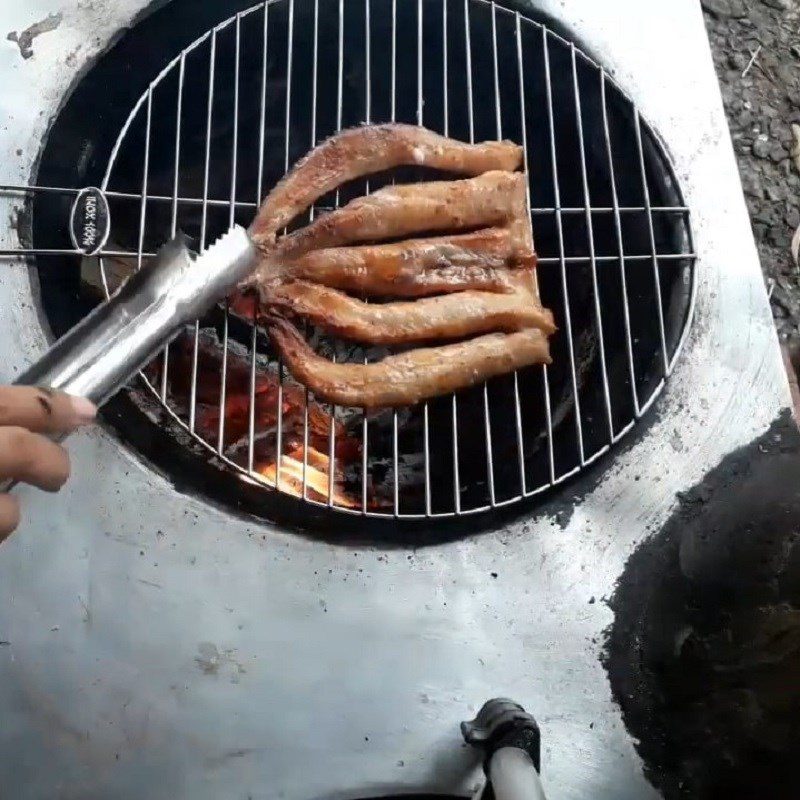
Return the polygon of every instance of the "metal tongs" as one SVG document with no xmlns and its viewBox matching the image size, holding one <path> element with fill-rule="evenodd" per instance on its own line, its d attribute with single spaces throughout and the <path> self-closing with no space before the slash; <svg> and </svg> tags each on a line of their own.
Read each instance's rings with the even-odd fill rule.
<svg viewBox="0 0 800 800">
<path fill-rule="evenodd" d="M 16 385 L 43 386 L 87 398 L 99 407 L 120 389 L 166 345 L 174 339 L 185 324 L 201 316 L 207 309 L 230 293 L 251 271 L 258 253 L 246 230 L 237 224 L 195 259 L 190 253 L 182 234 L 163 246 L 150 261 L 121 285 L 116 292 L 51 347 L 41 358 L 14 381 Z M 0 482 L 0 491 L 8 491 L 16 481 Z"/>
<path fill-rule="evenodd" d="M 237 224 L 195 259 L 186 246 L 185 236 L 180 235 L 163 246 L 154 257 L 122 284 L 109 300 L 100 305 L 56 343 L 39 360 L 17 378 L 14 384 L 44 386 L 87 398 L 100 406 L 121 388 L 190 322 L 202 315 L 207 309 L 230 293 L 248 275 L 258 254 L 246 230 Z"/>
</svg>

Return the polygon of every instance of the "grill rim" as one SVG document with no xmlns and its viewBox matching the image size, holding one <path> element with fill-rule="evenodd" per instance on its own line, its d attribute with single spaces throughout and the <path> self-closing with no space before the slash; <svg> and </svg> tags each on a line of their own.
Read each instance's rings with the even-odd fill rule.
<svg viewBox="0 0 800 800">
<path fill-rule="evenodd" d="M 690 243 L 685 248 L 687 252 L 678 256 L 689 263 L 688 274 L 692 277 L 685 317 L 677 344 L 670 360 L 668 375 L 660 379 L 647 401 L 641 406 L 639 418 L 633 418 L 617 433 L 613 439 L 593 454 L 581 465 L 561 475 L 553 485 L 545 484 L 524 495 L 519 495 L 497 502 L 495 510 L 515 505 L 521 510 L 530 509 L 530 505 L 520 501 L 543 494 L 573 478 L 586 467 L 598 461 L 635 427 L 642 431 L 647 428 L 642 423 L 644 417 L 663 392 L 664 387 L 680 356 L 692 325 L 698 282 L 696 259 L 694 251 L 690 211 L 686 208 L 681 187 L 667 148 L 657 131 L 642 116 L 641 125 L 658 149 L 662 163 L 672 183 L 670 190 L 680 198 L 680 206 L 662 209 L 676 211 L 684 215 L 685 223 L 683 227 Z M 518 14 L 528 23 L 547 31 L 547 35 L 567 46 L 575 46 L 576 55 L 605 75 L 607 80 L 633 108 L 638 110 L 636 105 L 612 77 L 607 74 L 599 62 L 589 54 L 588 48 L 570 32 L 567 38 L 554 29 L 554 25 L 525 16 L 530 9 L 518 12 L 497 3 L 496 7 Z M 234 20 L 255 12 L 267 5 L 273 5 L 281 0 L 269 0 L 269 3 L 257 3 L 233 15 L 202 34 L 184 50 L 184 54 L 208 39 L 213 30 L 221 30 L 230 25 Z M 279 492 L 271 492 L 271 508 L 258 507 L 258 515 L 277 520 L 284 516 L 276 506 L 286 499 L 292 506 L 298 499 Z M 402 521 L 421 522 L 428 520 L 456 522 L 457 518 L 453 511 L 443 514 L 400 514 Z M 323 511 L 330 506 L 310 498 L 297 503 L 307 511 L 299 516 L 302 526 L 308 527 L 308 511 L 314 506 Z M 460 511 L 463 517 L 482 515 L 484 519 L 490 519 L 491 505 L 482 505 Z M 334 510 L 347 512 L 352 521 L 364 516 L 362 511 L 335 506 Z M 219 459 L 219 454 L 201 438 L 196 440 L 213 459 Z M 369 512 L 367 516 L 371 518 L 396 519 L 397 515 L 391 513 Z M 158 75 L 160 81 L 181 57 L 180 52 Z M 133 118 L 147 95 L 146 91 L 128 115 L 128 122 Z M 237 475 L 247 474 L 236 464 L 225 458 L 227 468 L 233 466 Z M 585 213 L 584 208 L 561 208 L 562 213 Z M 532 209 L 533 213 L 552 213 L 555 208 Z M 588 257 L 576 258 L 566 257 L 564 261 L 589 261 Z M 611 212 L 611 208 L 593 207 L 593 211 Z M 228 509 L 233 507 L 228 497 L 222 501 Z M 543 263 L 559 262 L 558 258 L 543 259 Z M 669 255 L 659 254 L 659 261 L 667 260 Z M 484 0 L 475 0 L 486 5 L 492 5 Z M 186 428 L 178 418 L 179 427 Z M 266 481 L 259 484 L 270 488 Z M 151 388 L 147 390 L 155 395 L 155 390 Z M 629 256 L 625 259 L 629 261 L 635 260 Z M 219 204 L 227 202 L 211 200 Z M 618 257 L 607 257 L 616 261 Z"/>
<path fill-rule="evenodd" d="M 461 503 L 456 442 L 458 437 L 454 434 L 454 507 L 453 511 L 435 512 L 430 511 L 430 499 L 427 449 L 425 455 L 426 490 L 425 495 L 426 511 L 422 513 L 399 512 L 397 468 L 394 472 L 394 502 L 392 511 L 370 510 L 364 501 L 360 508 L 350 508 L 333 502 L 334 460 L 332 453 L 334 442 L 331 434 L 331 461 L 328 497 L 326 501 L 321 501 L 309 496 L 305 476 L 308 462 L 305 456 L 303 466 L 303 496 L 298 499 L 303 503 L 323 509 L 329 509 L 355 517 L 363 517 L 372 519 L 413 521 L 442 520 L 479 515 L 529 500 L 561 485 L 596 462 L 605 455 L 639 423 L 661 394 L 679 358 L 692 326 L 697 288 L 696 262 L 691 221 L 691 212 L 687 208 L 685 219 L 686 253 L 677 255 L 679 259 L 689 261 L 691 280 L 688 303 L 682 330 L 673 354 L 669 358 L 664 344 L 664 374 L 641 407 L 636 398 L 634 416 L 618 431 L 614 432 L 605 363 L 602 341 L 602 328 L 599 326 L 601 351 L 600 360 L 602 369 L 609 429 L 612 434 L 607 443 L 587 457 L 583 446 L 577 388 L 573 394 L 576 404 L 576 421 L 579 440 L 579 464 L 557 477 L 553 468 L 552 443 L 553 426 L 550 421 L 549 392 L 546 374 L 546 365 L 542 367 L 545 373 L 544 382 L 548 421 L 548 434 L 550 465 L 550 480 L 526 492 L 524 477 L 521 483 L 522 491 L 510 497 L 499 500 L 495 498 L 494 488 L 489 417 L 489 402 L 484 383 L 484 399 L 487 445 L 487 476 L 489 487 L 489 503 L 464 508 Z M 187 55 L 210 40 L 209 69 L 209 94 L 207 124 L 205 175 L 201 234 L 201 247 L 205 248 L 206 232 L 205 228 L 206 218 L 209 161 L 208 150 L 210 140 L 211 110 L 213 102 L 214 73 L 216 62 L 216 42 L 218 34 L 233 25 L 236 30 L 236 110 L 238 106 L 238 78 L 239 32 L 242 19 L 264 9 L 264 26 L 266 31 L 269 7 L 285 2 L 289 5 L 286 106 L 286 125 L 287 129 L 284 170 L 289 169 L 289 138 L 288 134 L 292 60 L 294 0 L 265 0 L 236 13 L 204 32 L 178 54 L 160 71 L 134 105 L 121 129 L 111 153 L 101 187 L 106 190 L 121 146 L 131 126 L 145 103 L 147 107 L 147 130 L 145 142 L 139 238 L 139 245 L 137 249 L 137 265 L 141 265 L 144 237 L 149 147 L 150 143 L 150 116 L 153 92 L 163 79 L 179 65 L 180 73 L 178 99 L 182 99 L 183 74 Z M 670 157 L 662 139 L 642 116 L 637 105 L 597 60 L 576 45 L 574 38 L 567 38 L 552 30 L 545 23 L 534 19 L 519 10 L 513 10 L 492 0 L 464 0 L 465 16 L 465 34 L 469 40 L 471 25 L 468 11 L 470 4 L 481 5 L 492 9 L 494 52 L 496 58 L 497 40 L 494 28 L 495 15 L 498 8 L 515 17 L 517 28 L 517 42 L 519 48 L 520 24 L 524 22 L 541 32 L 545 56 L 546 81 L 551 115 L 552 107 L 549 47 L 551 39 L 568 48 L 571 55 L 577 117 L 581 120 L 580 101 L 576 63 L 578 57 L 601 75 L 601 89 L 603 96 L 603 117 L 606 130 L 606 141 L 609 147 L 605 86 L 610 83 L 613 87 L 629 104 L 635 115 L 639 158 L 643 171 L 645 162 L 643 128 L 661 150 L 660 154 L 672 181 L 671 189 L 679 199 L 681 207 L 686 208 L 685 200 Z M 197 352 L 196 348 L 199 326 L 195 323 L 195 356 L 193 360 L 192 391 L 188 423 L 183 421 L 178 413 L 167 403 L 165 382 L 159 389 L 142 373 L 141 379 L 173 422 L 214 458 L 218 459 L 244 479 L 264 487 L 273 494 L 288 494 L 280 488 L 280 468 L 276 472 L 276 481 L 272 481 L 252 470 L 252 440 L 253 430 L 251 422 L 248 467 L 238 464 L 222 452 L 224 415 L 220 415 L 220 424 L 217 448 L 197 434 L 194 429 L 196 408 Z M 590 239 L 590 254 L 580 260 L 591 262 L 595 285 L 593 294 L 599 320 L 600 316 L 600 301 L 597 289 L 596 266 L 598 262 L 591 236 L 591 216 L 595 209 L 591 204 L 586 181 L 585 151 L 582 124 L 578 126 L 583 164 L 585 206 L 576 208 L 576 213 L 585 213 Z M 343 0 L 338 0 L 339 10 L 339 94 L 337 106 L 337 130 L 342 128 L 341 75 L 342 53 Z M 466 51 L 470 130 L 472 140 L 474 136 L 472 106 L 472 73 L 470 57 L 471 47 L 468 40 Z M 278 416 L 276 453 L 281 453 L 282 419 L 280 394 L 283 382 L 283 366 L 278 361 L 279 385 Z M 227 313 L 226 309 L 223 349 L 223 367 L 220 406 L 224 405 L 225 379 L 225 367 L 227 360 Z M 396 61 L 394 50 L 396 43 L 396 0 L 393 0 L 393 56 L 392 60 L 393 80 Z M 176 135 L 176 158 L 174 210 L 176 209 L 180 123 Z M 652 238 L 653 216 L 645 181 L 645 207 Z M 394 443 L 393 448 L 395 466 L 398 458 L 397 431 L 397 411 L 393 410 Z M 232 219 L 235 207 L 235 165 L 229 213 Z M 422 95 L 418 94 L 418 123 L 422 125 Z M 618 220 L 621 210 L 616 200 L 616 189 L 614 189 L 615 203 L 611 210 Z M 546 260 L 566 264 L 562 242 L 561 256 Z M 550 140 L 554 147 L 556 138 L 551 116 L 550 123 Z M 102 256 L 100 260 L 104 286 L 107 295 L 108 289 Z M 553 210 L 558 218 L 563 211 L 556 195 L 556 205 Z M 516 384 L 517 372 L 514 373 L 516 402 L 515 407 L 519 410 L 519 394 Z M 664 255 L 657 255 L 653 249 L 653 265 L 664 259 Z M 623 264 L 633 258 L 607 257 Z M 659 291 L 659 317 L 665 314 Z M 321 0 L 314 0 L 315 22 Z M 454 426 L 457 397 L 453 394 Z M 422 71 L 418 70 L 419 89 L 421 89 Z M 394 86 L 393 82 L 392 111 L 394 119 Z M 422 48 L 418 46 L 418 59 L 422 58 Z M 251 392 L 251 420 L 253 407 L 253 396 Z M 570 335 L 570 354 L 574 351 Z M 500 100 L 497 94 L 496 103 L 499 111 Z M 362 442 L 366 453 L 368 440 Z M 554 184 L 557 188 L 560 182 L 554 177 Z M 423 405 L 427 420 L 427 402 Z M 175 221 L 175 211 L 173 211 L 173 234 Z M 236 164 L 236 150 L 232 163 Z M 421 14 L 419 36 L 421 41 Z M 238 121 L 238 116 L 236 111 L 233 118 Z M 422 5 L 423 0 L 418 0 L 418 7 Z M 628 346 L 632 339 L 628 333 Z M 520 441 L 518 448 L 522 458 Z M 370 8 L 368 1 L 364 8 Z M 663 323 L 662 319 L 662 344 L 663 340 Z M 165 380 L 167 370 L 163 369 Z M 315 36 L 318 29 L 315 23 Z M 260 154 L 263 159 L 263 146 Z M 304 432 L 307 438 L 307 425 Z M 425 431 L 427 441 L 427 424 Z M 633 389 L 634 398 L 637 392 Z M 621 270 L 624 276 L 624 266 Z"/>
</svg>

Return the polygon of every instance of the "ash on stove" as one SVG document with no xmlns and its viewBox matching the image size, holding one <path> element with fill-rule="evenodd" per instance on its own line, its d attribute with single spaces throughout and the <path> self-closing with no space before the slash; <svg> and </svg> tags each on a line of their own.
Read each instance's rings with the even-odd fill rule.
<svg viewBox="0 0 800 800">
<path fill-rule="evenodd" d="M 796 764 L 800 754 L 800 556 L 800 433 L 787 411 L 760 439 L 727 457 L 694 489 L 681 498 L 681 506 L 661 532 L 640 546 L 629 561 L 610 604 L 616 618 L 608 633 L 604 661 L 615 697 L 646 766 L 647 778 L 669 798 L 796 798 Z"/>
</svg>

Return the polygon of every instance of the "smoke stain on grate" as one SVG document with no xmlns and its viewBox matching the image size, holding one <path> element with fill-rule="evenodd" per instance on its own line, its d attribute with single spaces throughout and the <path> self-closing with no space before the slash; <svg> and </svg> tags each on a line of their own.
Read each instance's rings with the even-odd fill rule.
<svg viewBox="0 0 800 800">
<path fill-rule="evenodd" d="M 777 799 L 795 797 L 795 764 L 800 756 L 800 619 L 800 434 L 788 411 L 760 438 L 724 459 L 699 485 L 680 498 L 681 505 L 664 528 L 632 554 L 610 604 L 616 618 L 607 633 L 604 661 L 614 695 L 645 764 L 647 777 L 667 798 L 768 797 Z"/>
</svg>

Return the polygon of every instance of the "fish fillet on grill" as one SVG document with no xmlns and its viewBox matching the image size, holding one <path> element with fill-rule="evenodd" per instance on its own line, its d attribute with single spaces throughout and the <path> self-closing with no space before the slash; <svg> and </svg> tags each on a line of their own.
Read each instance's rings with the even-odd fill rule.
<svg viewBox="0 0 800 800">
<path fill-rule="evenodd" d="M 267 314 L 276 312 L 307 319 L 333 334 L 362 343 L 393 345 L 458 338 L 495 331 L 513 331 L 531 327 L 538 328 L 549 334 L 555 330 L 551 313 L 537 304 L 526 290 L 503 294 L 479 291 L 470 291 L 416 300 L 380 304 L 363 302 L 335 289 L 304 281 L 292 281 L 274 286 L 264 293 L 262 301 Z"/>
<path fill-rule="evenodd" d="M 387 244 L 333 247 L 311 251 L 292 260 L 265 257 L 250 282 L 253 286 L 276 277 L 305 280 L 370 297 L 396 297 L 409 298 L 471 290 L 498 292 L 513 292 L 515 284 L 509 269 L 535 266 L 536 256 L 527 244 L 522 245 L 507 226 L 448 236 L 414 239 Z"/>
<path fill-rule="evenodd" d="M 390 124 L 343 131 L 312 151 L 274 188 L 261 207 L 250 230 L 265 255 L 257 270 L 230 304 L 233 309 L 255 312 L 292 375 L 321 398 L 336 404 L 368 408 L 402 406 L 478 384 L 494 376 L 550 360 L 548 338 L 555 330 L 552 314 L 540 303 L 535 270 L 536 259 L 527 200 L 527 176 L 519 171 L 523 149 L 510 142 L 486 142 L 476 145 L 450 140 L 419 127 Z M 349 180 L 402 165 L 421 165 L 472 177 L 389 186 L 351 202 L 284 236 L 277 235 L 291 220 L 323 196 Z M 418 348 L 371 363 L 335 363 L 315 353 L 290 318 L 307 320 L 334 335 L 364 343 L 390 346 L 476 337 L 454 343 Z M 374 299 L 396 298 L 388 302 L 370 303 L 347 294 L 347 290 Z"/>
<path fill-rule="evenodd" d="M 263 203 L 251 227 L 251 233 L 257 241 L 269 244 L 278 232 L 321 197 L 350 180 L 396 167 L 409 165 L 424 166 L 465 175 L 477 175 L 493 170 L 515 171 L 522 164 L 522 147 L 508 141 L 492 141 L 470 144 L 447 138 L 419 126 L 392 123 L 353 128 L 339 132 L 312 150 L 275 186 Z"/>
<path fill-rule="evenodd" d="M 533 364 L 550 362 L 549 348 L 546 335 L 536 328 L 508 334 L 496 333 L 453 344 L 416 349 L 369 364 L 335 363 L 315 353 L 292 323 L 277 316 L 266 321 L 268 331 L 293 376 L 314 392 L 317 397 L 339 405 L 369 408 L 411 405 L 430 398 L 478 384 L 490 378 Z"/>
<path fill-rule="evenodd" d="M 385 187 L 368 196 L 355 199 L 343 207 L 318 218 L 307 226 L 279 239 L 271 255 L 279 259 L 292 259 L 312 250 L 359 242 L 372 242 L 437 231 L 461 231 L 510 223 L 509 228 L 513 240 L 518 240 L 525 246 L 525 225 L 517 223 L 526 208 L 526 184 L 524 174 L 498 171 L 490 171 L 471 179 L 431 182 Z"/>
</svg>

